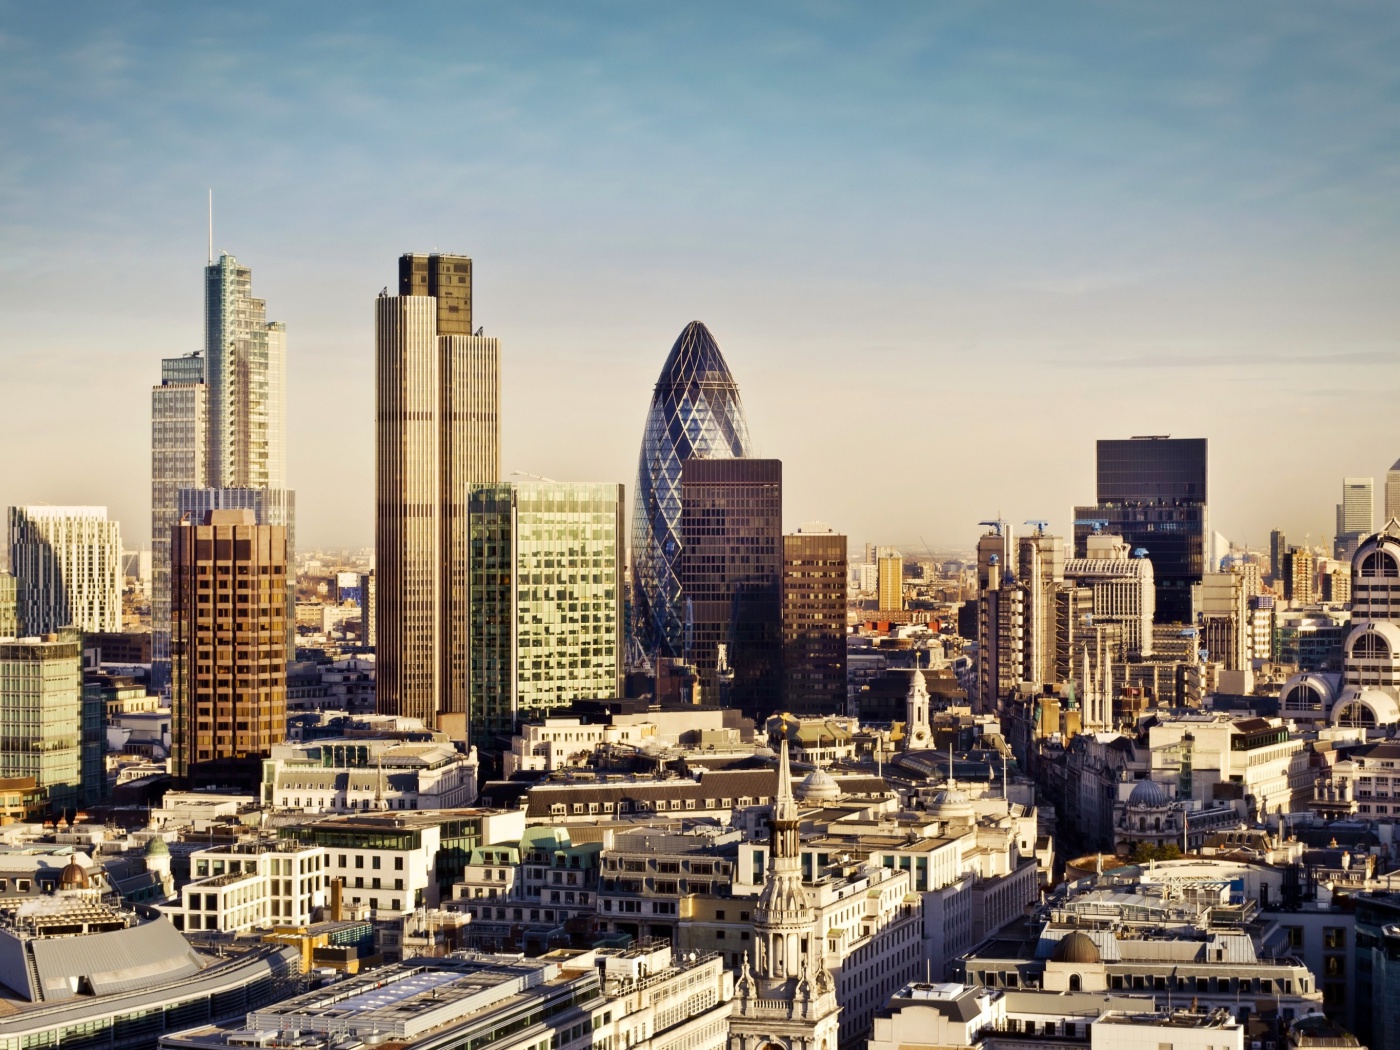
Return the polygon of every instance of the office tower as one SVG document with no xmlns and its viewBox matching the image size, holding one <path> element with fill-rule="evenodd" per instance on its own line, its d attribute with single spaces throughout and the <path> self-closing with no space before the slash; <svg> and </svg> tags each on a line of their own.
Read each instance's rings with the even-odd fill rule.
<svg viewBox="0 0 1400 1050">
<path fill-rule="evenodd" d="M 684 598 L 683 656 L 697 669 L 704 701 L 738 708 L 752 718 L 764 718 L 781 703 L 781 583 L 783 566 L 781 461 L 768 459 L 687 459 L 683 465 L 680 488 L 681 587 Z"/>
<path fill-rule="evenodd" d="M 18 582 L 16 577 L 7 573 L 0 573 L 0 638 L 9 638 L 19 636 L 18 612 Z"/>
<path fill-rule="evenodd" d="M 1400 520 L 1400 460 L 1396 461 L 1388 471 L 1385 479 L 1383 517 L 1382 528 L 1391 520 Z"/>
<path fill-rule="evenodd" d="M 173 775 L 183 785 L 255 788 L 261 776 L 261 759 L 285 738 L 286 708 L 287 527 L 257 524 L 254 511 L 245 509 L 208 511 L 199 525 L 183 519 L 172 533 L 172 643 Z"/>
<path fill-rule="evenodd" d="M 978 650 L 976 660 L 976 688 L 974 700 L 980 713 L 996 713 L 1000 698 L 1021 679 L 1023 671 L 1021 618 L 1024 612 L 1024 593 L 1016 583 L 1015 572 L 1016 565 L 1012 534 L 1001 524 L 995 524 L 978 539 L 977 550 L 978 597 L 976 601 Z"/>
<path fill-rule="evenodd" d="M 200 352 L 162 360 L 160 384 L 152 388 L 151 469 L 152 603 L 152 684 L 157 690 L 168 684 L 170 633 L 170 532 L 179 520 L 178 496 L 179 490 L 207 484 L 207 406 L 206 361 Z"/>
<path fill-rule="evenodd" d="M 108 520 L 106 507 L 34 507 L 10 507 L 9 516 L 10 571 L 18 578 L 18 618 L 24 635 L 47 635 L 70 625 L 82 631 L 120 632 L 122 617 L 121 539 L 118 522 Z"/>
<path fill-rule="evenodd" d="M 472 556 L 470 591 L 470 738 L 485 749 L 495 750 L 498 737 L 508 741 L 521 718 L 538 717 L 582 699 L 609 699 L 621 696 L 622 646 L 623 485 L 612 483 L 529 482 L 474 486 L 469 499 L 469 525 Z"/>
<path fill-rule="evenodd" d="M 1270 535 L 1270 581 L 1276 585 L 1285 579 L 1284 565 L 1288 547 L 1285 534 L 1282 530 L 1275 528 Z"/>
<path fill-rule="evenodd" d="M 466 739 L 469 704 L 469 551 L 468 500 L 472 487 L 499 479 L 499 350 L 497 340 L 471 334 L 471 259 L 452 255 L 406 255 L 400 259 L 399 296 L 380 295 L 376 301 L 376 575 L 381 578 L 376 597 L 377 705 L 381 713 L 412 716 L 459 739 Z"/>
<path fill-rule="evenodd" d="M 847 537 L 839 535 L 824 525 L 810 524 L 783 538 L 782 632 L 783 636 L 783 710 L 800 715 L 825 715 L 844 714 L 846 704 Z"/>
<path fill-rule="evenodd" d="M 1315 581 L 1316 563 L 1313 553 L 1306 548 L 1290 547 L 1284 558 L 1284 597 L 1301 605 L 1312 604 L 1315 600 Z"/>
<path fill-rule="evenodd" d="M 1021 538 L 1018 545 L 1019 579 L 1025 588 L 1024 629 L 1025 634 L 1023 680 L 1036 685 L 1049 684 L 1058 681 L 1055 674 L 1056 652 L 1056 591 L 1065 581 L 1066 550 L 1063 539 L 1038 530 L 1035 534 Z"/>
<path fill-rule="evenodd" d="M 286 486 L 285 466 L 286 326 L 266 320 L 265 302 L 252 296 L 251 268 L 240 265 L 232 255 L 222 254 L 217 261 L 211 260 L 205 271 L 206 310 L 207 458 L 207 486 L 213 488 L 282 488 Z"/>
<path fill-rule="evenodd" d="M 1245 578 L 1240 574 L 1226 571 L 1205 573 L 1200 586 L 1198 604 L 1200 613 L 1201 647 L 1207 651 L 1209 661 L 1223 663 L 1226 670 L 1243 670 L 1249 666 L 1248 597 Z"/>
<path fill-rule="evenodd" d="M 1275 598 L 1271 595 L 1257 595 L 1249 598 L 1249 637 L 1250 657 L 1255 660 L 1272 661 L 1274 657 L 1274 632 L 1276 627 Z"/>
<path fill-rule="evenodd" d="M 1336 534 L 1334 544 L 1334 557 L 1349 561 L 1362 540 L 1374 532 L 1374 478 L 1345 478 L 1343 484 L 1342 502 L 1336 507 Z"/>
<path fill-rule="evenodd" d="M 670 351 L 654 389 L 643 436 L 634 499 L 631 548 L 633 599 L 632 619 L 641 644 L 649 654 L 664 657 L 680 657 L 684 646 L 684 609 L 681 584 L 682 543 L 680 534 L 682 465 L 686 460 L 744 458 L 750 453 L 750 439 L 737 387 L 713 335 L 697 320 L 686 326 Z"/>
<path fill-rule="evenodd" d="M 57 814 L 75 808 L 82 802 L 82 723 L 83 701 L 80 640 L 75 632 L 64 632 L 59 638 L 0 641 L 0 723 L 5 727 L 0 736 L 0 777 L 33 777 L 39 787 L 47 792 L 51 811 Z"/>
<path fill-rule="evenodd" d="M 1323 575 L 1321 600 L 1325 603 L 1340 604 L 1349 604 L 1351 600 L 1351 571 L 1349 567 L 1338 567 L 1330 570 Z"/>
<path fill-rule="evenodd" d="M 1086 537 L 1095 529 L 1086 522 L 1098 520 L 1102 532 L 1120 535 L 1131 550 L 1145 549 L 1153 564 L 1156 592 L 1156 623 L 1193 623 L 1192 589 L 1206 571 L 1208 524 L 1208 440 L 1152 437 L 1097 441 L 1097 505 L 1075 508 L 1075 556 L 1084 558 Z"/>
<path fill-rule="evenodd" d="M 1069 559 L 1064 568 L 1065 578 L 1091 590 L 1092 600 L 1089 612 L 1095 624 L 1112 623 L 1121 624 L 1122 657 L 1135 659 L 1153 655 L 1153 624 L 1156 596 L 1152 561 L 1145 557 L 1134 557 L 1121 537 L 1103 534 L 1092 534 L 1086 538 L 1086 557 Z"/>
<path fill-rule="evenodd" d="M 877 586 L 878 606 L 879 612 L 900 612 L 904 609 L 903 590 L 903 557 L 897 553 L 880 556 L 877 563 Z"/>
</svg>

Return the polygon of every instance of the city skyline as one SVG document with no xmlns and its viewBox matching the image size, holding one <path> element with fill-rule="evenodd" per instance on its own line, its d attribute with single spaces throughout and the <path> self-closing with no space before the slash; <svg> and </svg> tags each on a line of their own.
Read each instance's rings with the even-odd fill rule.
<svg viewBox="0 0 1400 1050">
<path fill-rule="evenodd" d="M 1382 476 L 1400 449 L 1381 409 L 1395 392 L 1394 205 L 1387 175 L 1395 147 L 1375 135 L 1396 88 L 1387 60 L 1397 21 L 1378 13 L 1282 11 L 1260 25 L 1245 12 L 1186 5 L 1168 15 L 1050 8 L 1013 26 L 966 8 L 898 12 L 878 28 L 839 8 L 787 22 L 735 11 L 736 51 L 721 77 L 694 56 L 729 38 L 718 25 L 636 8 L 625 18 L 465 16 L 422 50 L 382 16 L 367 14 L 332 35 L 301 13 L 234 24 L 212 11 L 119 21 L 99 10 L 67 39 L 39 12 L 5 11 L 3 95 L 41 100 L 0 132 L 9 166 L 0 221 L 10 258 L 0 343 L 16 408 L 0 426 L 9 504 L 107 504 L 132 544 L 147 542 L 145 392 L 152 360 L 199 348 L 207 186 L 214 184 L 214 249 L 237 253 L 291 332 L 288 485 L 299 490 L 307 546 L 370 545 L 374 510 L 360 479 L 373 464 L 371 308 L 385 257 L 414 245 L 451 247 L 478 259 L 487 333 L 509 339 L 514 365 L 503 375 L 503 470 L 631 482 L 647 392 L 674 331 L 695 318 L 712 328 L 740 382 L 761 455 L 785 461 L 786 528 L 820 517 L 856 541 L 969 548 L 983 518 L 1044 518 L 1067 535 L 1072 507 L 1092 497 L 1094 440 L 1160 432 L 1212 441 L 1213 526 L 1259 549 L 1273 527 L 1326 544 L 1340 479 Z M 448 111 L 434 104 L 406 126 L 395 74 L 413 63 L 427 77 L 484 90 L 459 114 L 471 151 L 426 138 Z M 401 133 L 417 152 L 404 160 L 426 208 L 380 200 L 377 158 Z M 54 327 L 63 270 L 121 258 L 77 315 Z M 309 70 L 346 70 L 315 85 L 277 65 L 302 47 Z M 452 51 L 469 28 L 481 38 L 467 62 Z M 583 357 L 588 397 L 562 377 Z M 214 114 L 224 122 L 218 142 L 200 124 Z M 999 374 L 996 412 L 980 396 Z"/>
</svg>

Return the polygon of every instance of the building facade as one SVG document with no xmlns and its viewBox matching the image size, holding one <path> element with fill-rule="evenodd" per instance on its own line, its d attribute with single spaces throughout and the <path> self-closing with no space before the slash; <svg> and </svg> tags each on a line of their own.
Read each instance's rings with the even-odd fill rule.
<svg viewBox="0 0 1400 1050">
<path fill-rule="evenodd" d="M 1208 527 L 1208 440 L 1152 437 L 1097 441 L 1097 504 L 1075 508 L 1075 556 L 1086 557 L 1085 543 L 1098 521 L 1101 531 L 1120 535 L 1132 550 L 1143 549 L 1153 563 L 1157 623 L 1193 623 L 1192 588 L 1206 571 Z"/>
<path fill-rule="evenodd" d="M 174 746 L 172 771 L 179 782 L 192 786 L 221 785 L 252 787 L 260 780 L 261 761 L 286 735 L 286 648 L 287 540 L 284 526 L 256 525 L 252 511 L 214 510 L 198 526 L 183 520 L 172 536 L 172 697 Z"/>
<path fill-rule="evenodd" d="M 80 640 L 74 635 L 55 640 L 25 639 L 0 642 L 0 776 L 30 778 L 47 794 L 48 807 L 58 813 L 83 802 L 82 760 L 83 696 Z"/>
<path fill-rule="evenodd" d="M 740 709 L 751 717 L 764 717 L 781 703 L 783 537 L 782 532 L 782 468 L 779 460 L 735 459 L 688 459 L 682 464 L 680 534 L 682 547 L 681 578 L 684 607 L 683 656 L 698 669 L 704 701 Z"/>
<path fill-rule="evenodd" d="M 472 486 L 496 481 L 499 476 L 499 348 L 496 339 L 471 334 L 471 259 L 449 255 L 406 255 L 400 259 L 399 296 L 381 295 L 376 301 L 376 573 L 382 586 L 376 587 L 377 695 L 381 713 L 410 715 L 465 740 L 469 705 L 469 549 L 467 503 Z"/>
<path fill-rule="evenodd" d="M 800 715 L 828 715 L 845 713 L 846 701 L 847 538 L 821 526 L 803 526 L 797 533 L 784 536 L 782 602 L 783 664 L 783 710 Z"/>
<path fill-rule="evenodd" d="M 160 384 L 152 388 L 151 471 L 152 601 L 152 644 L 153 684 L 157 689 L 167 684 L 169 675 L 170 617 L 170 533 L 179 520 L 178 496 L 181 489 L 201 487 L 207 483 L 207 404 L 206 361 L 201 352 L 162 360 Z"/>
<path fill-rule="evenodd" d="M 476 486 L 469 497 L 470 566 L 470 733 L 473 740 L 494 749 L 496 738 L 512 736 L 519 718 L 540 716 L 581 699 L 606 699 L 621 696 L 622 640 L 623 486 L 619 484 L 534 482 Z"/>
<path fill-rule="evenodd" d="M 18 618 L 21 631 L 27 635 L 47 635 L 69 626 L 85 631 L 120 632 L 122 621 L 121 539 L 118 522 L 108 520 L 106 507 L 69 507 L 37 506 L 9 508 L 10 571 L 18 578 Z"/>
<path fill-rule="evenodd" d="M 689 323 L 674 343 L 655 386 L 643 434 L 634 499 L 631 544 L 634 630 L 647 653 L 672 658 L 681 656 L 684 648 L 684 613 L 681 576 L 681 464 L 690 459 L 746 458 L 751 444 L 738 388 L 715 339 L 702 322 Z"/>
</svg>

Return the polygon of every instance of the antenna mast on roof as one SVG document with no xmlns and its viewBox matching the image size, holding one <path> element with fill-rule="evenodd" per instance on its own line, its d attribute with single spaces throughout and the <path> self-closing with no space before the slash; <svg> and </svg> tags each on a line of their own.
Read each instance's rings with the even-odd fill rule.
<svg viewBox="0 0 1400 1050">
<path fill-rule="evenodd" d="M 212 232 L 212 188 L 209 188 L 208 193 L 208 265 L 212 265 L 213 260 L 212 247 L 213 243 Z"/>
</svg>

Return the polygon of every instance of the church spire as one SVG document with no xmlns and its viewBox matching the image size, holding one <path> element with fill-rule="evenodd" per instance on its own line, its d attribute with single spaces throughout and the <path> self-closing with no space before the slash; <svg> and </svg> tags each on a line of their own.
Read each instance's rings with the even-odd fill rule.
<svg viewBox="0 0 1400 1050">
<path fill-rule="evenodd" d="M 774 802 L 773 821 L 798 821 L 798 812 L 793 789 L 787 738 L 784 736 L 781 743 L 778 776 L 778 783 Z"/>
</svg>

